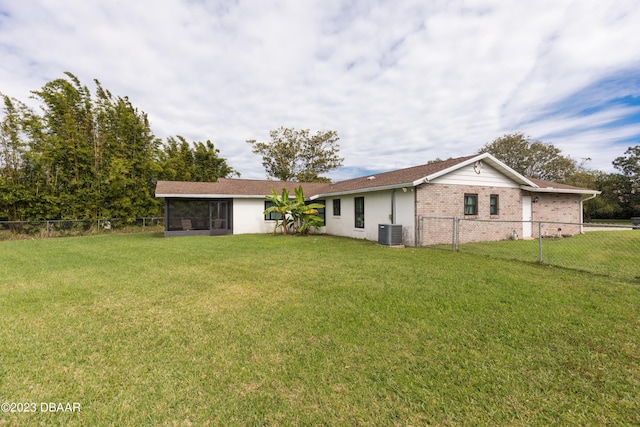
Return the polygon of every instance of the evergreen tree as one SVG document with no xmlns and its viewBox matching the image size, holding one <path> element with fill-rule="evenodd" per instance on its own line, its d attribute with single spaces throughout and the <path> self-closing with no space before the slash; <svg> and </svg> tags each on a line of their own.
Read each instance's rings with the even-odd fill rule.
<svg viewBox="0 0 640 427">
<path fill-rule="evenodd" d="M 167 143 L 165 144 L 162 156 L 162 170 L 160 174 L 160 179 L 179 181 L 214 182 L 220 178 L 234 176 L 239 176 L 239 173 L 229 166 L 223 158 L 219 157 L 219 151 L 208 139 L 206 143 L 198 142 L 191 144 L 183 137 L 179 135 L 167 138 Z"/>
<path fill-rule="evenodd" d="M 86 219 L 105 218 L 134 218 L 161 214 L 161 206 L 154 196 L 155 184 L 158 179 L 170 179 L 214 181 L 220 177 L 237 174 L 225 161 L 211 142 L 190 144 L 183 137 L 169 138 L 165 146 L 153 135 L 147 115 L 133 106 L 127 97 L 115 97 L 97 81 L 95 95 L 71 73 L 65 73 L 66 78 L 55 79 L 33 93 L 35 99 L 41 102 L 41 113 L 36 113 L 18 101 L 0 94 L 3 114 L 0 118 L 0 220 Z"/>
</svg>

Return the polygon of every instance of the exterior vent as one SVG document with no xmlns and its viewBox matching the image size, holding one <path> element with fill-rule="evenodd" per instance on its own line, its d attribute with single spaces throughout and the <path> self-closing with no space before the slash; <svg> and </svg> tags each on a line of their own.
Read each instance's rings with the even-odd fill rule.
<svg viewBox="0 0 640 427">
<path fill-rule="evenodd" d="M 379 224 L 378 229 L 378 243 L 384 245 L 397 246 L 402 245 L 402 225 L 396 224 Z"/>
</svg>

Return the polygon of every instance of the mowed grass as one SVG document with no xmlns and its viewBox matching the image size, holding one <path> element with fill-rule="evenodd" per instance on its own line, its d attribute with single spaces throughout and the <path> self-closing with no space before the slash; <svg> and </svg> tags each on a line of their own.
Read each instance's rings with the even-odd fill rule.
<svg viewBox="0 0 640 427">
<path fill-rule="evenodd" d="M 587 272 L 629 281 L 640 285 L 640 231 L 634 230 L 607 230 L 603 231 L 591 231 L 566 238 L 542 238 L 542 263 L 551 265 L 580 270 Z M 472 243 L 460 245 L 459 251 L 467 253 L 511 260 L 520 260 L 530 262 L 540 262 L 540 243 L 539 239 Z"/>
<path fill-rule="evenodd" d="M 107 425 L 130 426 L 153 425 L 359 425 L 493 425 L 640 425 L 640 286 L 561 269 L 425 249 L 394 249 L 370 242 L 324 236 L 297 237 L 257 235 L 163 239 L 154 233 L 1 242 L 0 249 L 0 402 L 36 402 L 80 402 L 80 413 L 0 413 L 0 425 Z"/>
</svg>

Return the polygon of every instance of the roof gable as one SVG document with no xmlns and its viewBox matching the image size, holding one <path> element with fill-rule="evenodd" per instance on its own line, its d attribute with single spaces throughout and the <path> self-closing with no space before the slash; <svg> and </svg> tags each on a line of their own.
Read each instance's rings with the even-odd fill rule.
<svg viewBox="0 0 640 427">
<path fill-rule="evenodd" d="M 461 161 L 443 170 L 437 172 L 429 176 L 427 180 L 432 180 L 475 163 L 481 161 L 486 163 L 505 176 L 516 183 L 522 185 L 536 186 L 534 182 L 520 174 L 505 164 L 489 153 L 481 153 L 481 154 L 464 158 L 460 158 Z"/>
<path fill-rule="evenodd" d="M 336 193 L 351 192 L 361 190 L 371 190 L 378 189 L 395 188 L 403 186 L 416 186 L 416 182 L 420 181 L 429 176 L 434 175 L 476 156 L 468 156 L 455 159 L 421 165 L 352 179 L 329 184 L 326 190 L 330 193 Z"/>
<path fill-rule="evenodd" d="M 319 197 L 331 194 L 339 194 L 415 186 L 428 182 L 480 161 L 485 162 L 518 185 L 536 186 L 534 182 L 521 175 L 488 153 L 474 155 L 456 158 L 382 173 L 338 182 L 330 185 L 325 189 L 329 192 Z"/>
</svg>

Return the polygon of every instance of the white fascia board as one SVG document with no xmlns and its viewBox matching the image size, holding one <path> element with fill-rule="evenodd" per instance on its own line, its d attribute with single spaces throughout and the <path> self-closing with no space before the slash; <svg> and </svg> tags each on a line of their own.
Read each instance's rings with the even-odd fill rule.
<svg viewBox="0 0 640 427">
<path fill-rule="evenodd" d="M 424 183 L 445 175 L 460 168 L 467 166 L 481 160 L 485 161 L 508 177 L 520 184 L 528 185 L 535 188 L 537 185 L 502 162 L 489 153 L 483 153 L 472 158 L 448 168 L 421 179 L 414 182 L 416 186 L 421 183 Z"/>
<path fill-rule="evenodd" d="M 415 187 L 421 184 L 429 183 L 430 177 L 424 177 L 412 182 L 411 185 Z"/>
<path fill-rule="evenodd" d="M 576 194 L 597 195 L 601 194 L 601 191 L 585 189 L 564 189 L 549 187 L 540 187 L 520 186 L 521 189 L 525 191 L 537 193 L 553 193 L 572 194 Z"/>
<path fill-rule="evenodd" d="M 380 191 L 384 191 L 393 189 L 397 189 L 411 187 L 416 186 L 411 182 L 406 183 L 390 185 L 386 186 L 372 187 L 368 187 L 354 190 L 340 191 L 342 192 L 326 193 L 320 194 L 309 197 L 310 200 L 314 200 L 322 198 L 340 196 Z"/>
<path fill-rule="evenodd" d="M 155 197 L 160 198 L 191 198 L 208 199 L 227 198 L 231 198 L 258 199 L 262 199 L 266 197 L 266 195 L 249 195 L 227 194 L 156 194 Z"/>
</svg>

